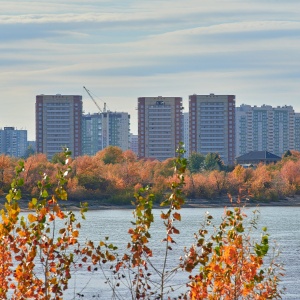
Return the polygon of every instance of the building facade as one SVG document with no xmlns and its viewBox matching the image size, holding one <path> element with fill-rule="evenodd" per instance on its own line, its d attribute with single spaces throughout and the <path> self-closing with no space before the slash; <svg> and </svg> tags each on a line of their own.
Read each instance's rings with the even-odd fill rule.
<svg viewBox="0 0 300 300">
<path fill-rule="evenodd" d="M 124 151 L 129 149 L 130 120 L 130 116 L 128 113 L 120 112 L 115 112 L 108 111 L 99 113 L 83 115 L 82 118 L 82 153 L 86 155 L 95 155 L 99 151 L 109 146 L 117 146 Z"/>
<path fill-rule="evenodd" d="M 36 149 L 38 153 L 45 153 L 50 160 L 56 153 L 60 153 L 64 147 L 69 148 L 74 157 L 80 156 L 82 152 L 81 140 L 82 140 L 81 136 L 82 130 L 81 126 L 82 110 L 82 96 L 76 95 L 63 95 L 58 94 L 54 95 L 40 95 L 36 96 Z"/>
<path fill-rule="evenodd" d="M 134 152 L 137 156 L 138 154 L 138 135 L 130 134 L 130 150 Z"/>
<path fill-rule="evenodd" d="M 102 117 L 100 113 L 96 113 L 92 114 L 84 114 L 82 117 L 82 154 L 85 155 L 94 155 L 99 151 L 103 149 L 103 145 L 102 124 Z"/>
<path fill-rule="evenodd" d="M 275 107 L 268 105 L 263 105 L 259 107 L 256 106 L 252 107 L 249 105 L 242 105 L 236 108 L 236 151 L 237 157 L 253 151 L 268 151 L 280 157 L 285 151 L 295 149 L 295 114 L 293 109 L 291 106 Z"/>
<path fill-rule="evenodd" d="M 209 153 L 219 153 L 220 156 L 225 164 L 234 164 L 235 154 L 235 95 L 217 95 L 213 94 L 207 95 L 194 95 L 189 96 L 189 116 L 190 132 L 189 149 L 190 153 L 197 152 L 205 155 Z"/>
<path fill-rule="evenodd" d="M 24 157 L 26 153 L 27 148 L 27 130 L 18 130 L 13 127 L 4 127 L 4 129 L 0 129 L 0 153 L 3 154 L 15 157 Z"/>
<path fill-rule="evenodd" d="M 295 113 L 295 147 L 294 149 L 298 151 L 300 151 L 300 113 Z"/>
<path fill-rule="evenodd" d="M 189 133 L 190 135 L 189 126 L 189 112 L 184 112 L 183 115 L 183 139 L 185 150 L 186 151 L 184 155 L 185 158 L 188 158 L 190 156 L 189 145 Z"/>
<path fill-rule="evenodd" d="M 124 151 L 128 150 L 130 145 L 129 146 L 130 132 L 130 116 L 128 113 L 122 112 L 114 112 L 108 111 L 103 113 L 104 115 L 104 119 L 107 119 L 106 123 L 108 124 L 107 129 L 106 135 L 108 138 L 108 145 L 104 146 L 106 147 L 110 145 L 112 146 L 116 146 L 120 148 Z"/>
<path fill-rule="evenodd" d="M 183 142 L 183 127 L 182 104 L 182 97 L 165 97 L 159 96 L 157 97 L 144 97 L 138 98 L 138 134 L 139 138 L 138 145 L 138 156 L 141 158 L 154 158 L 162 161 L 176 156 L 176 150 L 180 142 Z"/>
</svg>

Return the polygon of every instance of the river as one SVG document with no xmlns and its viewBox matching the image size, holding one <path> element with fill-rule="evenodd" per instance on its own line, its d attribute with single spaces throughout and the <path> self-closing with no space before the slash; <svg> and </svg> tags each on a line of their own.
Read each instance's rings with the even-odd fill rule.
<svg viewBox="0 0 300 300">
<path fill-rule="evenodd" d="M 276 244 L 280 251 L 279 261 L 283 263 L 286 271 L 281 283 L 281 287 L 285 287 L 286 289 L 283 299 L 300 299 L 300 276 L 299 267 L 300 245 L 300 225 L 299 221 L 300 213 L 300 207 L 261 207 L 259 217 L 258 229 L 253 238 L 259 238 L 260 233 L 259 228 L 266 226 L 270 235 L 270 244 Z M 132 210 L 100 210 L 87 212 L 85 221 L 82 221 L 81 237 L 96 241 L 103 240 L 107 235 L 112 243 L 118 246 L 120 250 L 125 249 L 126 245 L 130 238 L 127 232 L 131 225 L 132 215 Z M 181 234 L 175 237 L 177 243 L 173 248 L 172 255 L 169 261 L 170 265 L 176 265 L 184 247 L 190 245 L 194 242 L 193 235 L 196 232 L 204 218 L 205 212 L 208 211 L 214 218 L 217 225 L 224 211 L 224 208 L 212 208 L 208 209 L 200 208 L 185 208 L 181 210 L 182 220 L 177 226 L 180 230 Z M 84 299 L 111 299 L 111 291 L 104 281 L 99 270 L 93 273 L 88 273 L 82 270 L 78 270 L 74 275 L 70 284 L 70 288 L 65 295 L 65 299 L 78 299 L 77 293 L 84 295 Z M 150 246 L 154 252 L 154 262 L 159 269 L 163 256 L 163 247 L 161 241 L 164 236 L 164 228 L 159 217 L 161 210 L 157 208 L 154 212 L 156 222 L 155 222 L 151 231 L 153 240 Z M 183 284 L 187 279 L 187 275 L 183 273 L 179 273 L 172 279 L 174 284 Z M 249 219 L 253 213 L 254 208 L 246 208 L 245 211 Z M 124 299 L 130 299 L 125 294 Z"/>
</svg>

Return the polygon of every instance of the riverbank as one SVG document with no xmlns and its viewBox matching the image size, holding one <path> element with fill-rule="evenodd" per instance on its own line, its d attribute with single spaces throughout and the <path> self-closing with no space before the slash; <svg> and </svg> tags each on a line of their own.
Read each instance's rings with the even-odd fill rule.
<svg viewBox="0 0 300 300">
<path fill-rule="evenodd" d="M 268 201 L 253 201 L 255 200 L 244 201 L 241 203 L 237 203 L 234 199 L 231 203 L 228 197 L 223 197 L 212 199 L 188 199 L 183 206 L 185 208 L 205 208 L 222 207 L 245 206 L 249 207 L 264 206 L 283 206 L 281 207 L 291 206 L 300 207 L 300 195 L 298 195 L 293 197 L 289 197 L 284 199 Z M 133 209 L 133 205 L 130 204 L 126 205 L 117 205 L 106 203 L 102 201 L 94 200 L 88 200 L 88 210 L 102 210 L 125 209 Z M 76 211 L 80 210 L 80 202 L 76 201 L 69 200 L 65 201 L 60 202 L 61 207 L 65 210 L 71 211 Z M 28 211 L 28 200 L 23 199 L 18 202 L 22 211 Z M 4 199 L 0 199 L 0 209 L 2 209 L 4 205 Z M 155 204 L 153 208 L 160 208 L 159 204 Z"/>
<path fill-rule="evenodd" d="M 249 200 L 244 200 L 240 203 L 238 203 L 234 198 L 232 202 L 231 202 L 228 197 L 225 197 L 217 199 L 191 199 L 186 201 L 185 207 L 211 208 L 212 207 L 221 207 L 228 206 L 226 207 L 241 206 L 253 207 L 260 206 L 276 206 L 280 207 L 293 206 L 297 207 L 300 206 L 300 195 L 299 195 L 292 197 L 288 197 L 284 199 L 274 200 L 263 201 Z"/>
</svg>

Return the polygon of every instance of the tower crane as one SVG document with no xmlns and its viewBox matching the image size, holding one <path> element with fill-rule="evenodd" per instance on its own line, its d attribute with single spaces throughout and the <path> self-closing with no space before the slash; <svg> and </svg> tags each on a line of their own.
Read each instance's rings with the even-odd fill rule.
<svg viewBox="0 0 300 300">
<path fill-rule="evenodd" d="M 102 112 L 102 110 L 94 98 L 91 94 L 91 93 L 84 85 L 83 87 L 89 96 L 90 97 L 97 107 L 100 113 L 105 112 L 106 112 L 106 103 L 104 103 L 104 108 Z"/>
</svg>

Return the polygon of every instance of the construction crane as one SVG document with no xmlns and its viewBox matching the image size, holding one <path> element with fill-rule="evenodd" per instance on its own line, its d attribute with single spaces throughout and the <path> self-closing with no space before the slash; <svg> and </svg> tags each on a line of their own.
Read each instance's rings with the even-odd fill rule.
<svg viewBox="0 0 300 300">
<path fill-rule="evenodd" d="M 91 94 L 91 93 L 84 85 L 83 87 L 89 96 L 95 104 L 97 107 L 100 113 L 105 112 L 106 112 L 106 103 L 104 103 L 104 107 L 103 112 L 100 107 L 94 98 Z"/>
</svg>

